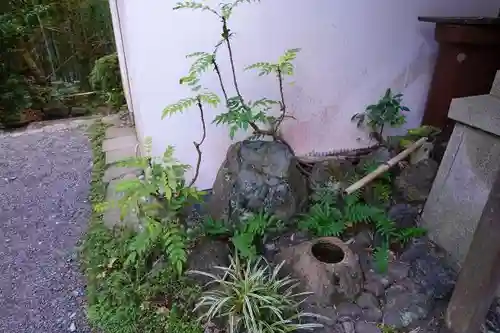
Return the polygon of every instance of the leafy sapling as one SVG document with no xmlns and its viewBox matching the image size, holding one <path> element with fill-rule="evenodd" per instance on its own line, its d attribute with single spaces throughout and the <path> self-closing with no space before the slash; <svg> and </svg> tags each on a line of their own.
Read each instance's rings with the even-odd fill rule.
<svg viewBox="0 0 500 333">
<path fill-rule="evenodd" d="M 383 135 L 384 127 L 388 125 L 395 128 L 400 127 L 406 123 L 406 117 L 403 112 L 407 112 L 410 111 L 408 107 L 402 105 L 403 94 L 394 94 L 389 87 L 386 91 L 383 97 L 379 100 L 377 104 L 369 105 L 364 113 L 356 113 L 351 119 L 352 121 L 356 121 L 358 128 L 365 123 L 371 131 L 371 135 L 375 137 L 380 143 L 383 143 Z"/>
<path fill-rule="evenodd" d="M 214 7 L 209 6 L 202 2 L 194 1 L 185 1 L 177 3 L 173 10 L 185 9 L 200 10 L 205 11 L 217 17 L 221 23 L 221 34 L 222 38 L 216 45 L 212 53 L 196 52 L 187 56 L 195 59 L 189 74 L 181 79 L 181 83 L 190 85 L 196 91 L 201 88 L 199 84 L 199 75 L 212 68 L 217 75 L 226 104 L 227 111 L 215 117 L 214 123 L 227 125 L 232 139 L 237 131 L 251 129 L 254 137 L 270 136 L 274 139 L 286 143 L 279 134 L 279 128 L 284 119 L 288 117 L 283 88 L 284 76 L 293 74 L 294 67 L 292 62 L 296 57 L 299 49 L 293 49 L 286 51 L 284 55 L 280 57 L 277 63 L 269 63 L 261 62 L 247 67 L 247 69 L 259 69 L 261 75 L 272 74 L 276 75 L 279 86 L 280 96 L 280 101 L 275 101 L 265 98 L 253 102 L 245 100 L 241 92 L 238 82 L 231 39 L 233 35 L 228 26 L 228 22 L 235 8 L 244 3 L 260 2 L 257 0 L 237 0 L 230 3 L 224 3 Z M 232 83 L 237 96 L 230 96 L 224 81 L 216 58 L 219 50 L 224 45 L 227 49 L 232 77 Z M 280 113 L 279 117 L 269 116 L 268 112 L 275 106 L 279 106 Z M 265 124 L 269 129 L 262 129 L 260 124 Z"/>
</svg>

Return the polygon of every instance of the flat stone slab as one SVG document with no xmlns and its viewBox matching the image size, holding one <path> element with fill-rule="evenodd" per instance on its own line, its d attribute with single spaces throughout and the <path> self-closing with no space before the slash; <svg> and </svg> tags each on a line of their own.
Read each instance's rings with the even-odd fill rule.
<svg viewBox="0 0 500 333">
<path fill-rule="evenodd" d="M 113 127 L 115 126 L 111 127 L 106 130 L 105 137 L 106 139 L 110 139 L 120 137 L 136 136 L 135 130 L 133 128 L 129 127 Z"/>
<path fill-rule="evenodd" d="M 111 164 L 124 160 L 131 158 L 136 156 L 136 153 L 135 146 L 129 146 L 122 149 L 119 149 L 108 151 L 105 154 L 106 164 Z"/>
<path fill-rule="evenodd" d="M 108 139 L 104 139 L 102 147 L 103 151 L 108 152 L 114 150 L 118 150 L 126 148 L 131 147 L 135 150 L 135 146 L 138 144 L 136 136 L 134 135 L 135 136 L 114 137 L 116 138 Z"/>
<path fill-rule="evenodd" d="M 475 96 L 453 99 L 451 103 L 448 116 L 452 119 L 466 125 L 486 131 L 485 132 L 500 136 L 500 98 L 490 95 L 478 95 L 480 96 Z"/>
<path fill-rule="evenodd" d="M 121 179 L 125 176 L 131 174 L 135 175 L 137 176 L 141 174 L 142 170 L 138 168 L 125 167 L 121 167 L 114 165 L 112 165 L 105 171 L 103 179 L 104 182 L 107 183 L 111 182 L 112 180 Z"/>
<path fill-rule="evenodd" d="M 134 228 L 138 228 L 139 224 L 139 220 L 136 214 L 130 212 L 122 218 L 120 209 L 117 205 L 117 202 L 123 197 L 123 193 L 116 190 L 116 186 L 121 182 L 127 179 L 132 179 L 137 176 L 134 174 L 128 174 L 124 175 L 122 179 L 113 180 L 108 184 L 106 192 L 106 201 L 111 203 L 111 207 L 106 210 L 103 216 L 103 220 L 105 225 L 111 228 L 117 225 L 126 225 Z"/>
</svg>

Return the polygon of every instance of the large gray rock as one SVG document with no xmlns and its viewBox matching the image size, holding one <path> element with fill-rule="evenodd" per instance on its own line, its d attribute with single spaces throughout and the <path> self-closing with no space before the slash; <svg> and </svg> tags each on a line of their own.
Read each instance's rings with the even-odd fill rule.
<svg viewBox="0 0 500 333">
<path fill-rule="evenodd" d="M 229 149 L 224 162 L 219 171 L 213 187 L 213 195 L 209 203 L 209 213 L 214 218 L 237 223 L 244 212 L 250 211 L 257 212 L 263 210 L 283 220 L 287 220 L 297 213 L 301 211 L 307 199 L 306 180 L 297 168 L 297 163 L 292 152 L 285 144 L 277 142 L 257 141 L 243 141 L 232 145 Z"/>
<path fill-rule="evenodd" d="M 455 285 L 457 274 L 453 268 L 448 263 L 445 255 L 440 253 L 427 242 L 425 238 L 413 240 L 413 241 L 401 256 L 400 259 L 409 265 L 409 277 L 417 286 L 420 292 L 426 295 L 431 296 L 435 299 L 447 299 L 450 295 Z"/>
</svg>

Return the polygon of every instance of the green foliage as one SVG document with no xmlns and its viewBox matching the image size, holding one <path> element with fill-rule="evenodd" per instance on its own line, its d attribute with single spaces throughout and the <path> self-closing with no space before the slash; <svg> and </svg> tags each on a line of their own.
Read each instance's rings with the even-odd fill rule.
<svg viewBox="0 0 500 333">
<path fill-rule="evenodd" d="M 210 105 L 212 107 L 216 107 L 220 102 L 219 97 L 213 93 L 209 92 L 204 92 L 192 97 L 182 99 L 177 102 L 170 105 L 165 108 L 162 115 L 162 119 L 168 116 L 170 116 L 176 113 L 181 113 L 192 107 L 198 103 L 198 102 Z"/>
<path fill-rule="evenodd" d="M 237 257 L 231 258 L 231 265 L 227 267 L 216 267 L 223 273 L 222 277 L 205 272 L 195 271 L 190 273 L 206 276 L 212 279 L 211 283 L 217 287 L 203 293 L 196 307 L 202 314 L 199 319 L 209 321 L 216 319 L 222 320 L 230 333 L 241 332 L 265 333 L 291 332 L 301 330 L 319 328 L 323 325 L 316 323 L 300 323 L 301 319 L 319 317 L 315 314 L 298 312 L 300 302 L 299 298 L 307 295 L 303 293 L 293 293 L 298 283 L 289 277 L 280 278 L 279 275 L 282 264 L 273 269 L 265 262 L 260 259 L 244 264 Z"/>
<path fill-rule="evenodd" d="M 329 192 L 323 188 L 319 194 L 313 194 L 313 199 L 316 203 L 311 207 L 308 213 L 303 216 L 299 223 L 299 228 L 305 231 L 311 232 L 315 236 L 321 237 L 332 236 L 339 236 L 349 227 L 362 222 L 368 223 L 376 219 L 382 211 L 375 207 L 364 204 L 360 200 L 359 193 L 355 193 L 351 195 L 344 197 L 342 203 L 338 204 L 337 199 L 338 194 L 334 193 L 326 194 Z"/>
<path fill-rule="evenodd" d="M 252 213 L 248 213 L 241 222 L 240 222 L 231 239 L 237 253 L 244 258 L 251 259 L 257 256 L 257 249 L 255 245 L 257 240 L 261 240 L 263 244 L 268 233 L 275 232 L 284 228 L 283 222 L 277 218 L 264 212 L 261 212 L 256 214 Z"/>
<path fill-rule="evenodd" d="M 180 79 L 180 83 L 188 85 L 192 90 L 196 92 L 203 88 L 200 84 L 200 76 L 211 68 L 217 73 L 226 104 L 227 111 L 216 116 L 213 122 L 218 125 L 227 125 L 229 129 L 229 134 L 232 140 L 238 130 L 252 130 L 252 138 L 257 138 L 269 135 L 277 139 L 279 127 L 286 115 L 286 108 L 283 91 L 283 81 L 285 75 L 293 75 L 294 71 L 293 61 L 300 49 L 289 49 L 274 63 L 259 62 L 246 68 L 249 69 L 258 69 L 261 75 L 274 73 L 278 79 L 281 96 L 281 102 L 273 101 L 265 97 L 255 102 L 246 101 L 239 90 L 230 39 L 233 35 L 228 27 L 228 21 L 236 7 L 244 3 L 260 2 L 258 0 L 238 0 L 228 3 L 222 3 L 214 8 L 200 1 L 187 1 L 177 2 L 173 10 L 188 9 L 207 11 L 213 13 L 220 19 L 222 24 L 221 41 L 217 43 L 212 53 L 202 52 L 195 52 L 186 57 L 194 59 L 188 74 Z M 216 55 L 222 45 L 226 45 L 228 49 L 234 87 L 237 95 L 229 98 L 223 78 L 216 59 Z M 200 99 L 196 97 L 182 99 L 164 110 L 163 116 L 183 111 L 191 107 Z M 267 114 L 278 104 L 281 115 L 277 117 Z M 262 124 L 268 129 L 263 130 L 259 128 Z"/>
<path fill-rule="evenodd" d="M 181 229 L 175 230 L 177 224 L 160 224 L 156 221 L 152 220 L 145 224 L 145 230 L 139 233 L 126 229 L 108 229 L 102 222 L 102 211 L 94 208 L 90 227 L 83 241 L 80 258 L 87 280 L 88 319 L 99 331 L 111 333 L 136 332 L 155 333 L 159 332 L 174 333 L 182 332 L 191 333 L 202 333 L 200 325 L 186 316 L 191 313 L 200 292 L 199 287 L 192 285 L 175 271 L 175 265 L 168 264 L 165 260 L 176 261 L 175 255 L 181 258 L 182 254 L 176 252 L 174 244 L 183 236 Z M 103 123 L 98 122 L 89 129 L 94 157 L 90 199 L 94 207 L 104 201 L 106 189 L 102 181 L 105 169 L 105 157 L 102 148 L 106 127 Z M 160 251 L 152 250 L 166 248 L 165 259 Z"/>
<path fill-rule="evenodd" d="M 259 76 L 262 76 L 272 74 L 279 75 L 281 74 L 290 76 L 294 74 L 294 66 L 292 62 L 297 56 L 298 52 L 300 52 L 300 48 L 296 48 L 287 50 L 278 60 L 279 61 L 275 63 L 259 62 L 254 64 L 247 67 L 245 70 L 250 70 L 255 69 L 259 71 Z"/>
<path fill-rule="evenodd" d="M 204 219 L 202 226 L 202 233 L 208 236 L 215 237 L 230 235 L 232 232 L 226 225 L 225 223 L 219 220 L 216 220 L 210 217 L 208 217 Z"/>
<path fill-rule="evenodd" d="M 344 232 L 347 226 L 347 221 L 344 220 L 340 210 L 326 203 L 321 204 L 317 203 L 310 208 L 309 213 L 300 220 L 299 227 L 302 230 L 310 232 L 314 235 L 319 237 L 334 236 L 338 236 Z"/>
<path fill-rule="evenodd" d="M 105 103 L 116 110 L 126 103 L 122 85 L 119 62 L 117 53 L 112 53 L 96 60 L 93 68 L 89 76 L 89 81 L 93 89 L 99 92 Z"/>
<path fill-rule="evenodd" d="M 406 121 L 406 116 L 402 113 L 410 110 L 407 107 L 402 105 L 402 94 L 393 94 L 392 89 L 387 89 L 384 95 L 377 104 L 369 105 L 366 109 L 365 113 L 358 113 L 353 116 L 351 120 L 357 122 L 358 126 L 361 126 L 365 122 L 372 131 L 376 133 L 381 137 L 383 132 L 384 127 L 387 123 L 392 127 L 401 127 Z"/>
<path fill-rule="evenodd" d="M 389 243 L 385 240 L 380 247 L 376 247 L 374 250 L 373 255 L 375 267 L 378 271 L 382 273 L 387 272 L 388 268 L 389 260 Z"/>
<path fill-rule="evenodd" d="M 399 137 L 399 141 L 398 144 L 400 148 L 405 149 L 415 142 L 419 140 L 420 138 L 427 137 L 431 138 L 437 136 L 441 131 L 440 129 L 432 126 L 424 125 L 419 127 L 411 129 L 407 131 L 406 135 Z"/>
<path fill-rule="evenodd" d="M 265 104 L 257 104 L 256 108 L 254 103 L 253 107 L 247 106 L 240 97 L 236 96 L 228 99 L 227 107 L 228 111 L 215 116 L 214 123 L 218 125 L 223 124 L 229 126 L 230 136 L 232 140 L 236 132 L 241 129 L 248 130 L 251 123 L 262 122 L 266 122 L 267 120 L 266 114 L 258 108 Z"/>
</svg>

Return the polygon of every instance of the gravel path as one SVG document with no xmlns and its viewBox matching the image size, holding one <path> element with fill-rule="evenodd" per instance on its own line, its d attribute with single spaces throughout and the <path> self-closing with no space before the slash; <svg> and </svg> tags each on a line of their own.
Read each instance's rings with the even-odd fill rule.
<svg viewBox="0 0 500 333">
<path fill-rule="evenodd" d="M 27 333 L 91 332 L 85 321 L 84 304 L 84 282 L 77 263 L 75 246 L 88 225 L 91 209 L 88 197 L 90 187 L 92 155 L 90 145 L 83 129 L 65 129 L 56 125 L 55 129 L 36 130 L 22 134 L 0 136 L 0 332 Z"/>
</svg>

